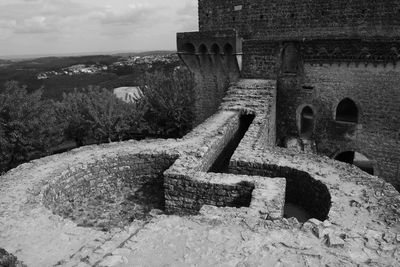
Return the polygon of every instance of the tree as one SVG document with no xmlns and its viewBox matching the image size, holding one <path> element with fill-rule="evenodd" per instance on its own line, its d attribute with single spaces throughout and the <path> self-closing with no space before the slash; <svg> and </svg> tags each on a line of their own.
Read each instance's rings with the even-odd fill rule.
<svg viewBox="0 0 400 267">
<path fill-rule="evenodd" d="M 111 92 L 106 89 L 102 89 L 97 87 L 90 87 L 79 91 L 76 90 L 72 93 L 64 94 L 63 100 L 60 104 L 59 117 L 64 118 L 67 123 L 65 134 L 67 138 L 75 140 L 78 146 L 82 146 L 86 142 L 91 139 L 95 140 L 99 143 L 106 142 L 118 141 L 128 139 L 135 132 L 141 132 L 143 125 L 143 116 L 145 109 L 143 101 L 139 100 L 135 103 L 126 103 L 118 98 Z"/>
<path fill-rule="evenodd" d="M 61 143 L 63 130 L 62 123 L 56 120 L 55 111 L 55 106 L 53 102 L 46 100 L 42 100 L 42 90 L 38 90 L 28 95 L 25 87 L 21 87 L 17 82 L 9 82 L 5 86 L 5 90 L 0 95 L 0 169 L 6 170 L 11 168 L 22 162 L 48 154 L 51 148 Z"/>
<path fill-rule="evenodd" d="M 177 138 L 182 136 L 192 129 L 194 117 L 193 109 L 194 103 L 194 97 L 193 92 L 195 84 L 193 75 L 186 69 L 180 68 L 169 74 L 160 72 L 150 73 L 146 74 L 141 87 L 145 100 L 148 105 L 148 110 L 144 116 L 152 132 L 161 136 Z"/>
</svg>

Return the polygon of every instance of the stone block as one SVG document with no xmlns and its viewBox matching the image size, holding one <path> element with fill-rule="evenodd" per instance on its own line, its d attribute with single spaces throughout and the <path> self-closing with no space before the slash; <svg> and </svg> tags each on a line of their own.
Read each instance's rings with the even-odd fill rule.
<svg viewBox="0 0 400 267">
<path fill-rule="evenodd" d="M 329 233 L 326 235 L 327 239 L 327 245 L 330 247 L 340 248 L 344 247 L 345 243 L 345 241 L 339 237 L 337 236 L 333 233 Z"/>
</svg>

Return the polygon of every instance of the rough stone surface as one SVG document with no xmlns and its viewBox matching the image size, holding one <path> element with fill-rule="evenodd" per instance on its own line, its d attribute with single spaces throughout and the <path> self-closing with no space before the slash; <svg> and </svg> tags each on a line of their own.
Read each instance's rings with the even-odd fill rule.
<svg viewBox="0 0 400 267">
<path fill-rule="evenodd" d="M 400 262 L 398 234 L 400 228 L 399 215 L 400 195 L 391 185 L 354 167 L 321 156 L 270 146 L 274 131 L 264 132 L 265 124 L 273 123 L 275 85 L 273 81 L 243 80 L 231 87 L 218 113 L 180 140 L 158 140 L 134 141 L 81 148 L 66 153 L 37 160 L 22 165 L 1 177 L 0 198 L 0 244 L 30 266 L 96 266 L 221 265 L 261 265 L 267 262 L 283 265 L 299 264 L 311 266 L 373 264 L 381 266 L 396 266 Z M 102 213 L 92 211 L 93 206 L 83 196 L 90 198 L 103 191 L 104 203 L 127 192 L 125 188 L 132 188 L 133 193 L 144 179 L 164 179 L 165 209 L 180 213 L 197 215 L 180 217 L 148 211 L 152 216 L 145 220 L 136 219 L 120 224 L 109 222 L 108 230 L 80 225 L 79 219 L 87 212 L 102 220 Z M 254 114 L 255 118 L 231 158 L 227 173 L 212 173 L 207 171 L 239 123 L 240 114 Z M 292 185 L 299 186 L 301 194 L 295 194 L 299 204 L 321 218 L 301 224 L 294 218 L 282 218 L 283 203 L 290 200 Z M 76 209 L 84 212 L 75 218 L 60 212 L 75 199 L 72 192 L 76 192 Z M 250 198 L 247 203 L 232 204 L 233 199 Z M 105 207 L 112 216 L 117 204 Z M 102 166 L 107 166 L 109 173 L 102 175 Z M 316 236 L 315 227 L 321 227 L 321 233 Z M 303 181 L 306 185 L 296 184 L 296 179 Z M 142 171 L 152 175 L 142 176 Z M 350 205 L 355 200 L 359 205 Z"/>
<path fill-rule="evenodd" d="M 336 38 L 351 37 L 355 38 L 380 37 L 400 37 L 400 20 L 398 15 L 400 4 L 397 0 L 375 1 L 355 0 L 351 1 L 343 0 L 338 0 L 334 2 L 314 0 L 301 1 L 295 0 L 271 0 L 267 2 L 260 0 L 244 0 L 240 1 L 228 0 L 213 1 L 207 0 L 199 0 L 199 31 L 210 31 L 230 29 L 234 29 L 247 39 L 310 39 L 331 37 Z M 240 6 L 241 8 L 234 8 Z"/>
<path fill-rule="evenodd" d="M 380 4 L 373 1 L 269 1 L 215 1 L 199 0 L 200 33 L 178 33 L 178 51 L 181 58 L 195 74 L 198 85 L 195 91 L 197 122 L 210 117 L 182 139 L 134 141 L 87 147 L 33 161 L 22 165 L 0 177 L 0 245 L 30 266 L 266 266 L 400 266 L 400 195 L 392 185 L 355 167 L 311 152 L 317 151 L 326 155 L 336 149 L 366 149 L 373 155 L 379 170 L 395 185 L 398 178 L 394 171 L 400 155 L 398 151 L 398 90 L 394 89 L 397 81 L 399 24 L 398 1 L 385 1 Z M 339 130 L 332 122 L 330 112 L 335 102 L 346 96 L 359 97 L 361 105 L 361 124 L 344 126 L 338 137 L 322 135 L 325 130 Z M 321 137 L 299 143 L 301 150 L 275 147 L 277 139 L 298 138 L 298 106 L 314 105 L 317 112 L 315 134 Z M 285 206 L 290 203 L 297 205 L 313 218 L 302 224 L 295 218 L 283 218 Z M 380 97 L 360 96 L 363 88 L 371 93 L 379 83 L 385 87 Z M 373 114 L 373 105 L 379 105 L 383 113 Z M 240 74 L 244 77 L 264 79 L 238 79 Z M 214 172 L 215 163 L 222 168 Z"/>
</svg>

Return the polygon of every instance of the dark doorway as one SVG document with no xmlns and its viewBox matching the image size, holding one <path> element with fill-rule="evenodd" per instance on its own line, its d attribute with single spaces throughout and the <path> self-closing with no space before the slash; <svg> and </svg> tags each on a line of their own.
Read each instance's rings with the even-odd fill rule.
<svg viewBox="0 0 400 267">
<path fill-rule="evenodd" d="M 312 136 L 314 127 L 314 114 L 313 110 L 309 107 L 308 106 L 304 108 L 303 109 L 301 113 L 301 132 L 300 136 L 304 138 L 309 138 Z"/>
<path fill-rule="evenodd" d="M 367 157 L 360 153 L 352 151 L 348 151 L 338 154 L 335 158 L 335 160 L 352 164 L 356 166 L 362 170 L 372 175 L 374 175 L 374 169 L 372 161 L 367 158 Z"/>
<path fill-rule="evenodd" d="M 353 164 L 354 160 L 355 152 L 351 151 L 346 151 L 348 152 L 343 152 L 339 154 L 335 157 L 336 160 L 347 163 L 352 164 Z"/>
<path fill-rule="evenodd" d="M 358 109 L 355 103 L 351 99 L 347 98 L 343 100 L 342 100 L 337 107 L 336 112 L 336 121 L 343 122 L 354 123 L 358 123 Z"/>
</svg>

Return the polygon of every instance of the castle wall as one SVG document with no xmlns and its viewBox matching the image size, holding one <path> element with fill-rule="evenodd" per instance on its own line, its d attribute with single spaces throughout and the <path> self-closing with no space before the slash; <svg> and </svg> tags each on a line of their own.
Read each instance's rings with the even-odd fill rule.
<svg viewBox="0 0 400 267">
<path fill-rule="evenodd" d="M 299 76 L 289 74 L 280 76 L 279 82 L 277 119 L 278 125 L 278 138 L 282 139 L 288 136 L 299 136 L 300 126 L 300 114 L 303 107 L 308 106 L 312 108 L 314 113 L 314 129 L 312 137 L 316 142 L 318 152 L 330 156 L 334 156 L 343 151 L 354 151 L 362 153 L 374 162 L 375 173 L 400 188 L 400 178 L 399 174 L 400 158 L 400 66 L 391 64 L 385 66 L 381 64 L 376 65 L 359 63 L 359 64 L 352 63 L 314 64 L 306 63 Z M 335 121 L 336 108 L 340 101 L 347 97 L 355 102 L 359 115 L 358 124 L 339 122 Z"/>
<path fill-rule="evenodd" d="M 223 98 L 230 83 L 236 81 L 239 76 L 239 66 L 237 60 L 237 54 L 241 49 L 241 45 L 237 40 L 235 31 L 225 31 L 223 32 L 199 32 L 179 33 L 177 36 L 177 49 L 181 59 L 194 74 L 196 85 L 194 90 L 195 96 L 195 120 L 194 124 L 197 125 L 201 123 L 216 112 Z"/>
<path fill-rule="evenodd" d="M 278 56 L 281 45 L 277 42 L 273 42 L 257 40 L 245 40 L 243 43 L 243 66 L 241 76 L 245 78 L 254 78 L 273 79 L 277 79 L 278 68 L 279 64 L 279 56 Z"/>
<path fill-rule="evenodd" d="M 217 1 L 199 0 L 199 31 L 235 29 L 244 39 L 266 39 L 285 38 L 296 39 L 324 37 L 322 38 L 369 37 L 375 36 L 394 37 L 400 37 L 400 2 L 396 0 L 375 1 L 371 0 L 355 0 L 351 1 L 345 0 L 328 1 L 312 0 L 271 0 L 267 1 L 261 0 L 221 0 Z"/>
</svg>

